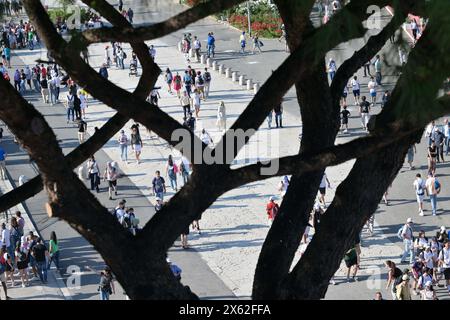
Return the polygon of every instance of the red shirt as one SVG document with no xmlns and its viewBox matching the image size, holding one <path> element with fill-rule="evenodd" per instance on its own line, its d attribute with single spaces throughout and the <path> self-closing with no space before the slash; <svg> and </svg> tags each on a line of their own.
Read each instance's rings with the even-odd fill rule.
<svg viewBox="0 0 450 320">
<path fill-rule="evenodd" d="M 272 220 L 274 219 L 278 211 L 279 207 L 275 202 L 270 201 L 267 205 L 266 207 L 266 211 L 268 215 L 268 218 Z"/>
</svg>

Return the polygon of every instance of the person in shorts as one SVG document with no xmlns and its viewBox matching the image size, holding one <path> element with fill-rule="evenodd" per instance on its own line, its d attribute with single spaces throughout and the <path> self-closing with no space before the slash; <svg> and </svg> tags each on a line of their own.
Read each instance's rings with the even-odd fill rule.
<svg viewBox="0 0 450 320">
<path fill-rule="evenodd" d="M 439 263 L 443 270 L 444 277 L 446 282 L 448 293 L 450 296 L 450 241 L 448 240 L 447 240 L 444 245 L 444 246 L 439 255 Z"/>
</svg>

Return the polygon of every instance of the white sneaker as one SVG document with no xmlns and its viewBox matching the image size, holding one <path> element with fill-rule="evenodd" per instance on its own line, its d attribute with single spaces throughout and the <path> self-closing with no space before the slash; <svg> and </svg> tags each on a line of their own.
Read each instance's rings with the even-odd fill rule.
<svg viewBox="0 0 450 320">
<path fill-rule="evenodd" d="M 419 212 L 419 216 L 424 216 L 424 214 L 422 210 Z"/>
<path fill-rule="evenodd" d="M 25 288 L 26 286 L 23 282 L 22 284 L 22 288 Z"/>
</svg>

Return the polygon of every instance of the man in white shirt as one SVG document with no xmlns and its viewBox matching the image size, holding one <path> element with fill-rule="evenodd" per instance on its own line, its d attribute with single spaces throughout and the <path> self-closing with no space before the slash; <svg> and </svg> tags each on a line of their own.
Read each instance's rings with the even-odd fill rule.
<svg viewBox="0 0 450 320">
<path fill-rule="evenodd" d="M 448 118 L 444 120 L 444 127 L 445 143 L 444 143 L 446 147 L 446 157 L 449 153 L 450 145 L 450 124 Z"/>
<path fill-rule="evenodd" d="M 408 254 L 410 254 L 410 258 L 409 263 L 412 264 L 414 260 L 414 256 L 413 237 L 413 231 L 412 226 L 413 222 L 412 218 L 408 218 L 406 224 L 403 226 L 401 234 L 404 244 L 404 252 L 401 258 L 401 263 L 404 263 L 406 258 Z"/>
<path fill-rule="evenodd" d="M 6 227 L 6 223 L 2 223 L 1 241 L 3 246 L 5 246 L 8 254 L 12 257 L 14 257 L 14 251 L 15 249 L 11 243 L 10 238 L 10 230 Z"/>
<path fill-rule="evenodd" d="M 436 217 L 437 205 L 437 195 L 440 191 L 441 187 L 440 184 L 436 178 L 431 174 L 429 174 L 425 184 L 426 188 L 426 192 L 430 199 L 432 210 L 432 215 Z"/>
<path fill-rule="evenodd" d="M 425 183 L 421 177 L 421 175 L 419 172 L 416 176 L 416 178 L 413 184 L 416 194 L 417 204 L 418 202 L 419 208 L 419 214 L 420 216 L 424 216 L 423 209 L 423 201 L 425 190 Z"/>
<path fill-rule="evenodd" d="M 354 97 L 356 107 L 357 106 L 360 104 L 360 85 L 357 79 L 357 75 L 356 77 L 355 75 L 351 81 L 351 84 Z"/>
<path fill-rule="evenodd" d="M 116 207 L 114 212 L 118 221 L 122 221 L 122 219 L 124 216 L 126 212 L 125 211 L 125 200 L 121 200 L 123 201 L 120 201 L 118 207 Z"/>
<path fill-rule="evenodd" d="M 192 166 L 188 159 L 187 159 L 183 154 L 178 164 L 178 165 L 181 177 L 182 176 L 185 185 L 188 181 L 188 177 L 189 178 Z"/>
<path fill-rule="evenodd" d="M 202 134 L 201 132 L 200 138 L 204 144 L 209 145 L 211 143 L 213 143 L 213 141 L 211 137 L 208 132 L 204 129 L 202 129 Z"/>
<path fill-rule="evenodd" d="M 448 292 L 450 295 L 450 241 L 448 240 L 444 243 L 444 247 L 441 251 L 439 255 L 439 263 L 444 270 L 444 275 L 446 282 Z"/>
<path fill-rule="evenodd" d="M 200 55 L 201 43 L 199 39 L 198 39 L 196 35 L 194 38 L 193 47 L 194 50 L 196 55 L 197 61 L 198 62 L 200 62 Z"/>
<path fill-rule="evenodd" d="M 425 134 L 428 139 L 428 146 L 430 146 L 432 142 L 434 135 L 436 127 L 435 125 L 435 121 L 433 120 L 427 127 Z"/>
</svg>

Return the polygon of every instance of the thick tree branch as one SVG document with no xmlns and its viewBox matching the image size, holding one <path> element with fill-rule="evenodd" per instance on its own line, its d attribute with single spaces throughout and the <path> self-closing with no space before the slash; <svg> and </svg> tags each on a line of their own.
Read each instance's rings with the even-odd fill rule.
<svg viewBox="0 0 450 320">
<path fill-rule="evenodd" d="M 193 7 L 164 21 L 147 26 L 134 28 L 130 26 L 124 27 L 102 28 L 89 30 L 82 32 L 82 38 L 79 38 L 84 46 L 94 43 L 111 41 L 128 42 L 132 39 L 135 41 L 142 41 L 151 40 L 162 37 L 183 28 L 192 23 L 215 13 L 220 12 L 240 3 L 244 0 L 209 0 Z M 95 2 L 92 0 L 88 2 Z"/>
</svg>

